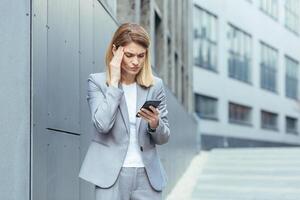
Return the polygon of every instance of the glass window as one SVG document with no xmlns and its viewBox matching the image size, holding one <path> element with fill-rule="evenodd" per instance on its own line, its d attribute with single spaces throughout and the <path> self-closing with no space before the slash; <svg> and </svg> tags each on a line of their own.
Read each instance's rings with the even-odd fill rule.
<svg viewBox="0 0 300 200">
<path fill-rule="evenodd" d="M 287 116 L 286 117 L 286 132 L 289 133 L 294 134 L 298 134 L 298 119 L 296 118 L 291 117 Z"/>
<path fill-rule="evenodd" d="M 251 40 L 251 36 L 248 34 L 232 25 L 229 25 L 229 31 L 228 35 L 229 43 L 228 69 L 228 73 L 230 77 L 246 82 L 250 82 L 251 58 L 250 56 L 251 54 L 251 46 L 250 48 Z"/>
<path fill-rule="evenodd" d="M 266 111 L 261 111 L 261 127 L 265 129 L 277 130 L 278 124 L 277 119 L 278 121 L 278 114 Z"/>
<path fill-rule="evenodd" d="M 217 18 L 213 15 L 206 11 L 196 6 L 195 5 L 194 16 L 194 64 L 200 67 L 216 71 L 217 65 L 217 24 L 216 22 Z"/>
<path fill-rule="evenodd" d="M 278 52 L 273 48 L 261 42 L 261 60 L 260 67 L 261 71 L 260 76 L 261 88 L 274 92 L 278 91 L 277 90 L 276 81 L 277 76 Z"/>
<path fill-rule="evenodd" d="M 286 28 L 297 34 L 299 34 L 299 21 L 300 5 L 300 1 L 298 0 L 285 0 L 285 24 Z"/>
<path fill-rule="evenodd" d="M 278 19 L 278 0 L 260 0 L 260 7 L 262 11 L 271 17 L 276 20 Z"/>
<path fill-rule="evenodd" d="M 197 94 L 195 94 L 195 111 L 199 117 L 204 118 L 213 119 L 217 119 L 217 101 L 219 101 L 215 98 L 203 95 Z"/>
<path fill-rule="evenodd" d="M 285 88 L 286 96 L 293 99 L 298 99 L 298 61 L 295 60 L 287 56 L 285 58 L 286 71 L 285 84 Z"/>
<path fill-rule="evenodd" d="M 246 106 L 230 102 L 229 105 L 229 122 L 234 123 L 242 124 L 246 125 L 250 125 L 252 122 L 251 117 L 251 111 L 252 111 L 251 107 Z"/>
</svg>

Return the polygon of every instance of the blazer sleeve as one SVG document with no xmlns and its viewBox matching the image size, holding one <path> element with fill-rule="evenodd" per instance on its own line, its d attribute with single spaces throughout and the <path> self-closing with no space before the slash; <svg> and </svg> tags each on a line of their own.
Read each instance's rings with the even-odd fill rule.
<svg viewBox="0 0 300 200">
<path fill-rule="evenodd" d="M 105 94 L 102 90 L 96 83 L 92 75 L 93 74 L 91 74 L 88 79 L 88 90 L 87 99 L 91 115 L 92 121 L 97 131 L 102 134 L 107 134 L 112 127 L 115 121 L 116 117 L 117 110 L 124 92 L 120 89 L 116 87 L 112 86 L 107 87 Z"/>
<path fill-rule="evenodd" d="M 161 100 L 161 102 L 159 106 L 158 107 L 159 113 L 160 111 L 159 118 L 159 122 L 158 126 L 155 131 L 156 132 L 151 132 L 147 129 L 148 134 L 149 133 L 156 144 L 161 145 L 167 143 L 169 139 L 170 135 L 170 131 L 167 114 L 168 114 L 167 106 L 166 97 L 162 80 L 160 78 L 159 85 L 156 95 L 156 99 Z M 149 123 L 148 126 L 149 128 Z"/>
</svg>

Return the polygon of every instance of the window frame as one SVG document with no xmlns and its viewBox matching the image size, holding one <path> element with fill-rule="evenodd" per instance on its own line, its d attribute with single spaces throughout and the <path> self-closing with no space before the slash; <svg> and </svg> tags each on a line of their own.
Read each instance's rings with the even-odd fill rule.
<svg viewBox="0 0 300 200">
<path fill-rule="evenodd" d="M 279 116 L 278 113 L 273 112 L 262 109 L 260 112 L 261 116 L 260 120 L 261 122 L 261 128 L 266 130 L 279 131 L 278 124 L 278 120 Z M 264 121 L 263 117 L 263 113 L 268 114 L 269 114 L 270 117 L 272 114 L 275 120 L 275 124 L 274 126 L 270 126 L 263 123 Z"/>
<path fill-rule="evenodd" d="M 196 15 L 202 16 L 199 22 L 199 25 L 194 24 L 193 28 L 194 36 L 193 34 L 194 45 L 193 64 L 198 67 L 209 70 L 209 71 L 218 72 L 218 29 L 217 22 L 218 24 L 218 19 L 217 15 L 214 14 L 206 9 L 203 8 L 196 4 L 194 4 L 194 13 L 193 17 L 194 19 Z M 204 32 L 203 31 L 203 24 L 207 26 Z M 197 46 L 198 41 L 196 40 L 199 40 L 199 45 Z M 212 26 L 213 24 L 214 28 L 212 30 Z M 206 21 L 202 20 L 206 18 Z M 195 53 L 199 53 L 196 56 Z M 201 55 L 205 54 L 205 56 Z M 211 34 L 208 36 L 206 35 Z M 202 34 L 205 33 L 205 35 Z M 195 50 L 198 49 L 197 51 Z M 202 53 L 205 52 L 207 53 Z"/>
<path fill-rule="evenodd" d="M 229 101 L 228 104 L 228 121 L 229 123 L 242 125 L 251 126 L 253 125 L 252 114 L 253 110 L 251 106 L 249 106 L 242 104 L 231 101 Z M 244 109 L 244 111 L 248 111 L 247 116 L 248 114 L 248 119 L 247 121 L 236 119 L 231 118 L 231 109 L 232 107 L 230 106 L 237 106 L 237 109 L 241 109 L 240 111 Z M 238 113 L 241 115 L 244 113 Z M 236 111 L 237 113 L 237 110 Z"/>
<path fill-rule="evenodd" d="M 274 93 L 278 93 L 278 77 L 279 53 L 277 49 L 273 47 L 262 41 L 260 41 L 260 88 Z M 276 63 L 275 67 L 272 67 L 272 64 Z M 274 74 L 274 77 L 271 77 L 272 73 Z M 275 85 L 271 85 L 273 80 L 274 84 Z M 263 56 L 268 55 L 268 58 Z M 269 63 L 265 64 L 266 60 Z M 265 86 L 266 82 L 268 82 L 267 85 L 266 84 Z M 264 71 L 268 70 L 267 71 L 267 72 Z M 276 59 L 271 59 L 274 58 Z"/>
<path fill-rule="evenodd" d="M 194 98 L 195 106 L 194 110 L 196 114 L 199 118 L 212 120 L 216 120 L 216 122 L 219 118 L 218 113 L 218 107 L 219 99 L 216 97 L 211 96 L 198 93 L 194 93 Z M 208 100 L 208 99 L 214 101 L 213 103 L 214 105 L 213 111 L 214 111 L 213 115 L 208 115 L 204 113 L 201 113 L 201 106 L 200 104 L 199 107 L 199 113 L 198 110 L 198 101 L 201 105 L 201 98 Z"/>
<path fill-rule="evenodd" d="M 252 38 L 251 34 L 250 34 L 238 27 L 229 22 L 228 25 L 228 30 L 227 34 L 228 42 L 228 46 L 227 69 L 228 77 L 235 79 L 248 84 L 252 84 L 252 57 L 253 53 L 252 44 Z M 246 59 L 247 66 L 233 65 L 232 67 L 231 63 L 236 61 L 241 59 L 242 61 L 241 57 L 245 59 L 243 59 L 244 62 Z M 235 36 L 237 41 L 235 42 L 236 41 L 231 40 L 231 34 L 234 33 L 239 35 Z M 230 59 L 233 57 L 237 57 L 237 59 Z M 234 46 L 239 46 L 239 48 L 234 49 L 236 48 Z M 241 63 L 245 65 L 245 62 Z M 234 45 L 234 43 L 238 44 Z"/>
<path fill-rule="evenodd" d="M 285 64 L 285 95 L 286 97 L 294 100 L 298 100 L 299 98 L 299 91 L 298 93 L 299 85 L 299 61 L 287 55 L 284 56 Z M 287 64 L 288 61 L 293 63 L 294 64 L 295 64 L 296 69 L 296 73 L 297 77 L 293 77 L 288 74 L 288 67 L 290 67 L 292 66 Z M 288 82 L 289 80 L 293 82 L 296 82 L 295 87 L 296 94 L 295 96 L 291 95 L 290 94 L 288 89 L 290 89 Z"/>
</svg>

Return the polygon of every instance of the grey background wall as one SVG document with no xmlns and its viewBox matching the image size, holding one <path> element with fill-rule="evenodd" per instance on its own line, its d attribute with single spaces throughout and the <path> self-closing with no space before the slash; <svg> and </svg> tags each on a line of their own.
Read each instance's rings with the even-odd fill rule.
<svg viewBox="0 0 300 200">
<path fill-rule="evenodd" d="M 30 19 L 29 15 L 30 11 L 30 0 L 19 1 L 15 0 L 1 0 L 0 4 L 0 78 L 0 137 L 0 199 L 10 200 L 29 199 L 29 187 L 30 181 L 29 177 L 30 155 Z"/>
<path fill-rule="evenodd" d="M 92 136 L 92 125 L 86 99 L 87 76 L 91 73 L 104 71 L 104 56 L 106 48 L 118 23 L 102 3 L 96 0 L 70 0 L 30 1 L 17 2 L 4 0 L 0 4 L 1 17 L 0 26 L 1 55 L 0 80 L 1 95 L 0 131 L 1 135 L 0 146 L 1 159 L 0 164 L 0 199 L 13 200 L 27 199 L 40 200 L 46 199 L 53 200 L 65 200 L 94 199 L 94 186 L 78 178 L 79 168 L 83 159 Z M 196 152 L 196 133 L 197 127 L 195 119 L 189 115 L 166 86 L 170 124 L 172 135 L 168 145 L 158 146 L 161 157 L 169 178 L 169 184 L 164 192 L 165 196 L 172 188 Z"/>
</svg>

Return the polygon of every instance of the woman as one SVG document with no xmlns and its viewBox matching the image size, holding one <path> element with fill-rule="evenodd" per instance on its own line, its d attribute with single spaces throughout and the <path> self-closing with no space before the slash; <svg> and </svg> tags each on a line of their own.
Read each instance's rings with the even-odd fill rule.
<svg viewBox="0 0 300 200">
<path fill-rule="evenodd" d="M 150 39 L 148 33 L 139 25 L 131 23 L 124 23 L 116 31 L 106 53 L 106 73 L 99 73 L 91 74 L 88 79 L 88 92 L 87 99 L 89 106 L 95 134 L 81 167 L 79 177 L 94 184 L 95 184 L 96 200 L 150 200 L 162 199 L 162 191 L 167 182 L 167 177 L 158 155 L 156 145 L 161 145 L 167 143 L 170 136 L 170 132 L 167 115 L 166 98 L 162 80 L 152 74 L 150 62 L 150 50 L 149 52 Z M 140 109 L 146 100 L 160 100 L 161 102 L 157 108 L 150 107 L 151 111 L 146 109 Z"/>
</svg>

